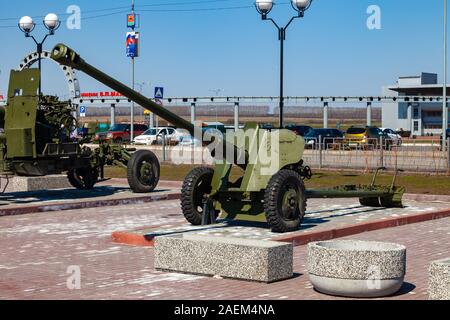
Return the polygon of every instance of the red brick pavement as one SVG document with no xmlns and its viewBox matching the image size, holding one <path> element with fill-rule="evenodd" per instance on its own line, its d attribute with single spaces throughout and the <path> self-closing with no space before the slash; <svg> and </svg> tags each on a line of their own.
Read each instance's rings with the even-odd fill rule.
<svg viewBox="0 0 450 320">
<path fill-rule="evenodd" d="M 294 249 L 294 270 L 297 274 L 294 279 L 272 284 L 266 284 L 157 272 L 153 268 L 153 249 L 139 247 L 123 246 L 111 243 L 110 236 L 112 231 L 123 228 L 136 228 L 142 225 L 176 222 L 179 218 L 178 202 L 166 201 L 157 203 L 54 212 L 22 216 L 0 217 L 0 299 L 212 299 L 332 299 L 316 292 L 312 289 L 305 271 L 306 251 L 305 245 Z M 450 218 L 443 219 L 370 232 L 350 237 L 354 239 L 360 239 L 397 242 L 406 245 L 408 249 L 408 269 L 406 281 L 411 284 L 404 287 L 404 293 L 388 299 L 427 299 L 427 271 L 430 261 L 450 257 Z M 75 265 L 81 268 L 81 290 L 68 290 L 66 283 L 68 277 L 67 268 Z M 165 217 L 154 221 L 155 212 L 165 212 Z"/>
</svg>

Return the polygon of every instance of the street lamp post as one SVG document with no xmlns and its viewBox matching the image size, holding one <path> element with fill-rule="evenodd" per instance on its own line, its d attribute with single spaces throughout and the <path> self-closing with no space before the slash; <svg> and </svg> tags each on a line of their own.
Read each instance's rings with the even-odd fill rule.
<svg viewBox="0 0 450 320">
<path fill-rule="evenodd" d="M 38 59 L 38 67 L 40 76 L 39 89 L 39 99 L 41 99 L 42 93 L 41 61 L 41 56 L 43 52 L 43 45 L 46 40 L 49 36 L 54 35 L 56 30 L 59 28 L 61 23 L 57 15 L 52 13 L 48 13 L 45 17 L 43 21 L 44 26 L 48 29 L 49 33 L 45 35 L 44 39 L 40 42 L 37 41 L 34 36 L 31 35 L 31 33 L 34 29 L 36 25 L 31 17 L 27 16 L 22 17 L 19 21 L 18 25 L 20 30 L 25 33 L 25 37 L 29 37 L 33 39 L 37 47 Z"/>
<path fill-rule="evenodd" d="M 447 74 L 448 56 L 447 33 L 447 0 L 444 0 L 444 57 L 444 69 L 443 74 L 444 72 L 443 87 L 443 127 L 442 146 L 442 150 L 446 151 L 446 147 L 450 148 L 447 144 L 446 132 L 448 127 L 448 114 L 447 91 Z"/>
<path fill-rule="evenodd" d="M 280 128 L 284 128 L 284 42 L 286 39 L 286 31 L 295 18 L 303 18 L 306 10 L 308 10 L 311 5 L 313 0 L 292 0 L 291 4 L 295 11 L 297 11 L 297 15 L 292 17 L 288 23 L 284 27 L 280 27 L 273 19 L 267 17 L 274 5 L 273 0 L 256 0 L 255 6 L 258 12 L 261 14 L 262 20 L 268 20 L 272 22 L 278 31 L 278 36 L 280 43 L 280 102 L 279 100 L 280 115 L 279 124 Z"/>
</svg>

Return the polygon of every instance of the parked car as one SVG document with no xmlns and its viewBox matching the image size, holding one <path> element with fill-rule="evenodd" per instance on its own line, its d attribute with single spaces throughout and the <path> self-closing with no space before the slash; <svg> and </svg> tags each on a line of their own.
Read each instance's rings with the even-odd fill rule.
<svg viewBox="0 0 450 320">
<path fill-rule="evenodd" d="M 447 142 L 450 138 L 450 129 L 447 129 L 446 132 L 445 138 Z M 441 147 L 442 145 L 442 136 L 441 134 L 440 141 Z"/>
<path fill-rule="evenodd" d="M 186 138 L 191 136 L 189 132 L 187 130 L 183 129 L 175 129 L 175 132 L 170 138 L 169 144 L 177 145 L 181 143 Z"/>
<path fill-rule="evenodd" d="M 84 124 L 83 127 L 78 129 L 78 135 L 83 138 L 87 140 L 92 140 L 90 141 L 98 142 L 106 139 L 107 132 L 110 128 L 110 124 L 108 123 L 89 122 Z"/>
<path fill-rule="evenodd" d="M 306 146 L 315 147 L 318 145 L 320 138 L 322 142 L 322 149 L 326 149 L 332 144 L 339 140 L 338 143 L 342 142 L 342 139 L 344 135 L 340 130 L 336 129 L 312 129 L 306 134 L 304 138 L 305 138 Z"/>
<path fill-rule="evenodd" d="M 387 134 L 386 134 L 380 129 L 376 127 L 350 127 L 345 134 L 344 143 L 350 147 L 364 147 L 362 148 L 378 147 L 380 143 L 380 137 L 382 138 L 383 148 L 388 149 L 391 147 L 392 143 Z"/>
<path fill-rule="evenodd" d="M 157 133 L 158 133 L 160 129 L 158 128 L 150 128 L 140 135 L 135 138 L 133 142 L 134 143 L 138 145 L 151 145 L 156 144 Z"/>
<path fill-rule="evenodd" d="M 392 145 L 399 146 L 401 146 L 402 142 L 402 138 L 400 134 L 393 130 L 388 128 L 380 128 L 388 137 L 391 141 L 392 139 Z"/>
<path fill-rule="evenodd" d="M 413 132 L 409 131 L 406 131 L 402 128 L 396 131 L 396 133 L 400 135 L 403 138 L 409 138 L 411 137 L 411 133 Z"/>
<path fill-rule="evenodd" d="M 107 141 L 111 141 L 115 143 L 119 143 L 128 142 L 130 141 L 131 124 L 114 124 L 109 130 L 106 135 L 106 139 Z M 143 133 L 148 130 L 148 125 L 136 124 L 134 126 L 134 135 L 137 136 L 141 135 Z"/>
<path fill-rule="evenodd" d="M 285 128 L 290 130 L 294 132 L 298 135 L 303 137 L 307 135 L 313 128 L 309 126 L 303 125 L 289 125 L 285 127 Z"/>
<path fill-rule="evenodd" d="M 105 141 L 107 137 L 108 132 L 106 131 L 104 132 L 97 132 L 94 137 L 94 142 L 96 142 Z"/>
<path fill-rule="evenodd" d="M 190 135 L 188 135 L 183 138 L 179 145 L 185 147 L 190 147 L 194 146 L 196 147 L 200 147 L 203 145 L 202 141 L 199 140 L 195 138 Z"/>
<path fill-rule="evenodd" d="M 210 129 L 214 129 L 218 130 L 223 133 L 226 133 L 226 128 L 224 124 L 220 122 L 203 122 L 202 129 L 203 130 L 205 131 Z"/>
<path fill-rule="evenodd" d="M 274 128 L 275 127 L 271 124 L 268 123 L 264 124 L 260 124 L 259 127 L 264 130 L 273 130 Z"/>
<path fill-rule="evenodd" d="M 162 127 L 160 128 L 151 128 L 135 138 L 134 141 L 135 144 L 146 145 L 162 144 L 163 140 L 163 137 L 165 137 L 165 144 L 178 144 L 183 138 L 186 134 L 186 130 L 177 129 L 170 127 Z"/>
</svg>

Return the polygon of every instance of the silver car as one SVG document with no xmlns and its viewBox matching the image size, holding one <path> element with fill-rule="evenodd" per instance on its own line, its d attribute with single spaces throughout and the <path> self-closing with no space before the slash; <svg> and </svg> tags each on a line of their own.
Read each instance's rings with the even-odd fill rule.
<svg viewBox="0 0 450 320">
<path fill-rule="evenodd" d="M 387 128 L 380 128 L 381 131 L 386 134 L 391 141 L 393 146 L 401 146 L 402 144 L 402 137 L 395 131 L 391 129 Z"/>
</svg>

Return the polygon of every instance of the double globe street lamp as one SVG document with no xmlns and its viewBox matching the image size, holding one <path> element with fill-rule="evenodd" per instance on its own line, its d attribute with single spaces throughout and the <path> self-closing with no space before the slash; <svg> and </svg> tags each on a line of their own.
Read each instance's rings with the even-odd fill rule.
<svg viewBox="0 0 450 320">
<path fill-rule="evenodd" d="M 268 18 L 268 14 L 270 13 L 272 9 L 274 4 L 273 0 L 256 0 L 255 6 L 257 11 L 261 14 L 262 20 L 269 20 L 274 24 L 278 31 L 278 35 L 280 43 L 280 99 L 279 103 L 280 115 L 279 124 L 280 128 L 284 128 L 284 42 L 286 39 L 286 30 L 295 18 L 303 18 L 306 10 L 308 10 L 312 4 L 313 0 L 292 0 L 291 4 L 294 10 L 297 11 L 297 15 L 292 17 L 288 23 L 284 27 L 280 27 L 272 18 Z"/>
<path fill-rule="evenodd" d="M 39 73 L 41 77 L 41 62 L 43 50 L 43 45 L 46 40 L 49 36 L 54 35 L 55 31 L 59 28 L 61 23 L 57 15 L 53 13 L 50 13 L 45 16 L 43 23 L 47 30 L 49 31 L 41 42 L 38 42 L 35 37 L 30 34 L 35 28 L 36 25 L 31 17 L 27 16 L 22 17 L 19 22 L 18 25 L 20 29 L 24 33 L 26 38 L 31 37 L 37 46 L 38 62 Z M 42 92 L 42 88 L 41 84 L 42 82 L 42 78 L 39 84 L 39 99 L 41 99 Z"/>
</svg>

